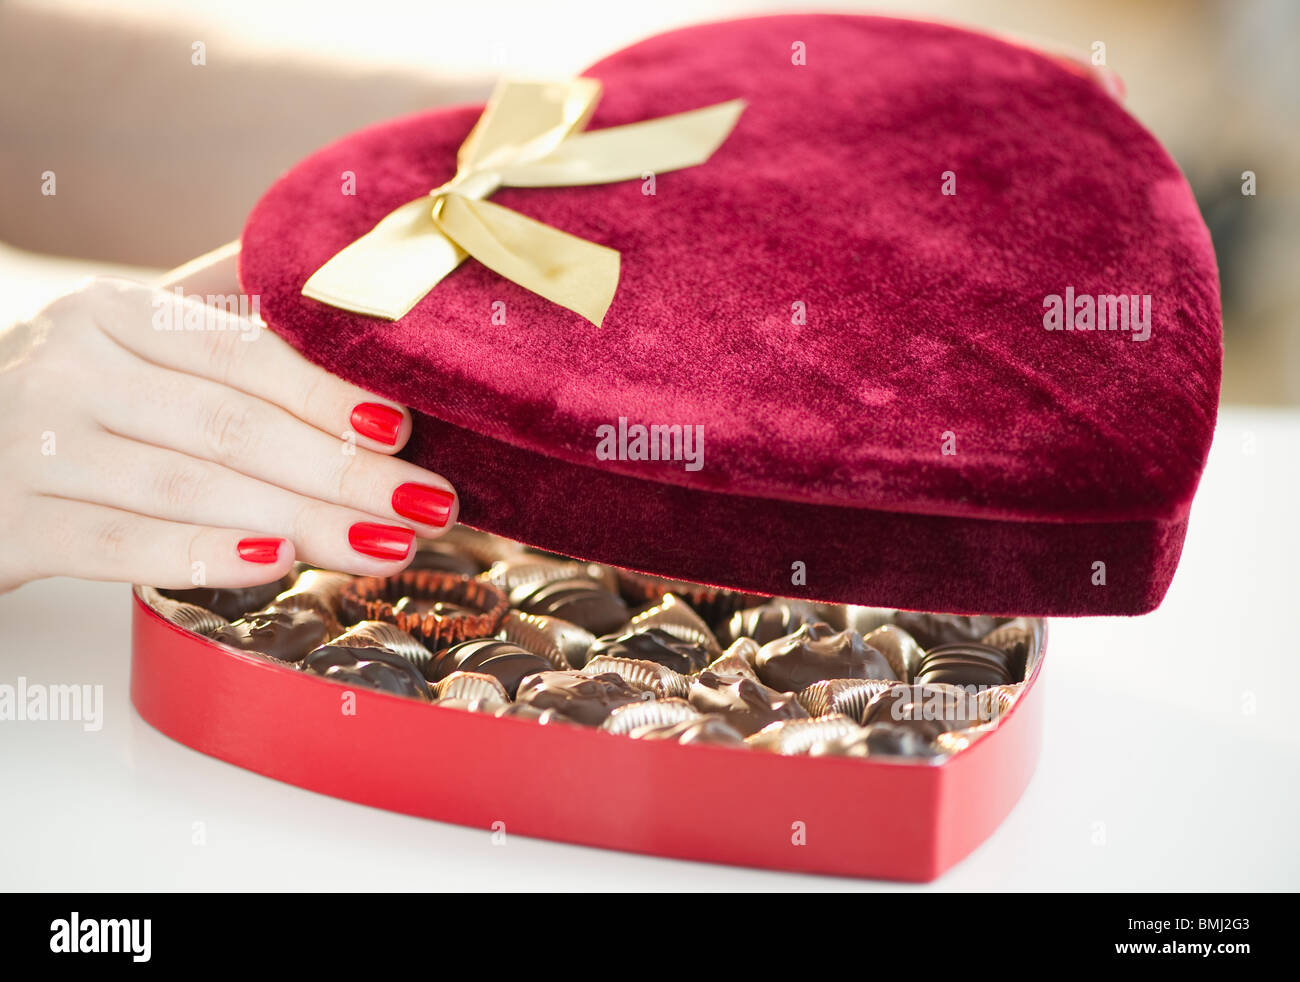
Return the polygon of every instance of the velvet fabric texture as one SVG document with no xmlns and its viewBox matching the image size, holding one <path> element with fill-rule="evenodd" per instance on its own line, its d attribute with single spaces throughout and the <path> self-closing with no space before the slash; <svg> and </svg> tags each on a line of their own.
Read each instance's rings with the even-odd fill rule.
<svg viewBox="0 0 1300 982">
<path fill-rule="evenodd" d="M 1173 574 L 1215 423 L 1222 350 L 1216 259 L 1183 175 L 1155 139 L 1094 82 L 1029 49 L 951 27 L 885 18 L 821 15 L 769 17 L 699 26 L 647 39 L 588 70 L 606 89 L 589 129 L 643 120 L 743 96 L 750 103 L 734 132 L 707 164 L 643 181 L 579 188 L 499 190 L 493 201 L 622 253 L 622 282 L 601 329 L 467 260 L 397 323 L 340 311 L 299 295 L 311 272 L 391 210 L 446 181 L 481 106 L 440 110 L 375 126 L 319 151 L 279 179 L 253 211 L 243 235 L 240 278 L 271 328 L 317 364 L 414 409 L 415 435 L 405 455 L 455 482 L 464 522 L 569 555 L 748 591 L 939 611 L 1014 614 L 1138 613 L 1158 605 Z M 1150 296 L 1149 339 L 1125 331 L 1045 330 L 1045 316 L 1069 288 L 1075 297 Z M 601 458 L 601 436 L 625 425 L 703 427 L 703 462 Z M 344 171 L 355 174 L 356 195 L 341 194 Z"/>
</svg>

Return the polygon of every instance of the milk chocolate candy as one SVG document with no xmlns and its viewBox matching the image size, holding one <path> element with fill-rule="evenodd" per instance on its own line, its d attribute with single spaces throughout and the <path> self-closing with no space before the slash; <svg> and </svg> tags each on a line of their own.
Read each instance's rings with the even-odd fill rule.
<svg viewBox="0 0 1300 982">
<path fill-rule="evenodd" d="M 480 673 L 491 676 L 500 681 L 511 698 L 515 698 L 520 682 L 531 675 L 550 671 L 554 668 L 549 660 L 512 643 L 491 638 L 484 638 L 459 643 L 436 654 L 426 672 L 430 682 L 439 682 L 456 671 Z"/>
<path fill-rule="evenodd" d="M 860 721 L 864 725 L 887 723 L 918 730 L 932 738 L 942 732 L 965 729 L 988 722 L 988 702 L 982 702 L 977 694 L 952 685 L 932 684 L 898 685 L 883 692 L 869 703 Z"/>
<path fill-rule="evenodd" d="M 656 628 L 647 630 L 629 631 L 618 635 L 598 638 L 588 651 L 588 658 L 594 658 L 604 656 L 654 662 L 665 666 L 681 674 L 692 674 L 704 668 L 710 659 L 709 652 L 697 644 L 682 640 Z"/>
<path fill-rule="evenodd" d="M 554 580 L 541 583 L 529 590 L 511 597 L 511 603 L 522 612 L 554 617 L 574 623 L 598 636 L 616 632 L 626 624 L 629 618 L 629 611 L 623 599 L 594 580 L 585 577 Z"/>
<path fill-rule="evenodd" d="M 303 671 L 314 673 L 347 685 L 364 687 L 396 695 L 427 701 L 431 698 L 430 687 L 421 673 L 411 662 L 391 651 L 378 647 L 348 647 L 331 644 L 313 650 L 302 662 Z"/>
<path fill-rule="evenodd" d="M 277 595 L 273 605 L 287 609 L 312 610 L 320 613 L 330 627 L 332 635 L 342 632 L 343 615 L 342 610 L 342 594 L 350 585 L 354 578 L 348 574 L 312 568 L 308 568 L 298 575 L 291 586 Z"/>
<path fill-rule="evenodd" d="M 724 640 L 729 644 L 742 637 L 752 638 L 760 645 L 794 633 L 802 626 L 823 623 L 812 605 L 802 601 L 790 599 L 778 599 L 762 605 L 739 611 L 732 616 L 724 632 Z"/>
<path fill-rule="evenodd" d="M 925 653 L 919 644 L 904 630 L 896 625 L 882 625 L 864 636 L 864 641 L 870 646 L 875 648 L 883 654 L 900 681 L 912 681 Z"/>
<path fill-rule="evenodd" d="M 989 687 L 1010 684 L 1013 680 L 1013 655 L 1001 649 L 977 643 L 959 643 L 943 645 L 929 649 L 917 669 L 915 681 L 919 683 L 944 683 L 963 686 Z"/>
<path fill-rule="evenodd" d="M 337 633 L 337 626 L 328 623 L 322 613 L 315 610 L 286 608 L 273 604 L 263 609 L 249 614 L 214 632 L 211 637 L 215 640 L 241 650 L 257 653 L 279 662 L 297 663 Z"/>
<path fill-rule="evenodd" d="M 735 729 L 719 717 L 704 715 L 674 724 L 644 726 L 631 730 L 628 735 L 635 739 L 658 740 L 668 740 L 683 744 L 727 746 L 745 748 L 744 739 Z"/>
<path fill-rule="evenodd" d="M 862 636 L 852 631 L 835 632 L 824 623 L 801 626 L 794 634 L 765 644 L 759 653 L 755 667 L 760 679 L 767 685 L 780 691 L 797 692 L 823 679 L 862 679 L 899 680 L 883 655 L 865 643 Z"/>
<path fill-rule="evenodd" d="M 259 610 L 268 604 L 292 583 L 292 577 L 287 576 L 272 583 L 242 588 L 223 589 L 200 587 L 189 589 L 166 589 L 158 591 L 162 596 L 202 607 L 213 612 L 228 621 L 233 621 L 252 611 Z"/>
<path fill-rule="evenodd" d="M 692 682 L 689 693 L 689 703 L 698 711 L 720 716 L 743 736 L 748 736 L 777 721 L 808 718 L 808 713 L 791 694 L 779 692 L 742 675 L 718 675 L 706 670 Z"/>
<path fill-rule="evenodd" d="M 907 632 L 926 650 L 944 644 L 977 641 L 999 625 L 999 620 L 988 616 L 973 616 L 897 611 L 893 623 Z"/>
<path fill-rule="evenodd" d="M 635 688 L 619 676 L 610 673 L 588 676 L 570 672 L 543 671 L 528 678 L 519 686 L 516 698 L 517 702 L 542 710 L 549 709 L 570 720 L 589 726 L 600 726 L 614 710 L 621 706 L 642 702 L 654 695 Z"/>
</svg>

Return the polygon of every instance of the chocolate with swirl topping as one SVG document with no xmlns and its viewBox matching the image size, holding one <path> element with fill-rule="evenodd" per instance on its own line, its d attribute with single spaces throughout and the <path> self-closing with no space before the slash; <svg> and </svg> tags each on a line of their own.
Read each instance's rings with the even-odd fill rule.
<svg viewBox="0 0 1300 982">
<path fill-rule="evenodd" d="M 330 639 L 336 632 L 336 625 L 328 623 L 321 612 L 308 609 L 294 609 L 273 604 L 213 632 L 211 636 L 214 640 L 238 649 L 259 654 L 280 662 L 295 663 L 302 661 L 307 654 Z"/>
<path fill-rule="evenodd" d="M 547 671 L 530 676 L 519 687 L 517 697 L 519 703 L 541 710 L 552 709 L 558 714 L 575 722 L 590 726 L 600 726 L 618 707 L 654 698 L 651 694 L 635 688 L 619 676 L 609 673 L 587 676 L 571 672 Z"/>
<path fill-rule="evenodd" d="M 748 736 L 779 720 L 808 718 L 808 713 L 792 694 L 779 692 L 742 675 L 720 675 L 705 670 L 692 683 L 689 694 L 690 704 L 699 711 L 719 715 L 743 736 Z"/>
<path fill-rule="evenodd" d="M 345 684 L 359 686 L 423 701 L 430 701 L 430 686 L 415 665 L 388 649 L 370 646 L 358 647 L 331 644 L 314 649 L 303 661 L 302 670 Z"/>
<path fill-rule="evenodd" d="M 454 672 L 472 672 L 492 676 L 502 683 L 510 697 L 514 700 L 521 681 L 534 674 L 550 671 L 554 667 L 548 659 L 509 642 L 490 638 L 483 638 L 460 643 L 438 652 L 426 670 L 426 674 L 430 681 L 438 682 Z"/>
</svg>

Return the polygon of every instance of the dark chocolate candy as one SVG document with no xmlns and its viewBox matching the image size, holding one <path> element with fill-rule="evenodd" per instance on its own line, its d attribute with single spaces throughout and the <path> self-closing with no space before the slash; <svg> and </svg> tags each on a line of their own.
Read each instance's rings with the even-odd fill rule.
<svg viewBox="0 0 1300 982">
<path fill-rule="evenodd" d="M 438 541 L 421 542 L 408 568 L 418 570 L 431 570 L 472 577 L 482 572 L 484 568 L 476 559 L 448 545 Z"/>
<path fill-rule="evenodd" d="M 623 599 L 594 580 L 583 576 L 534 584 L 510 596 L 511 604 L 523 612 L 559 618 L 578 625 L 598 636 L 616 632 L 627 623 L 630 613 Z"/>
<path fill-rule="evenodd" d="M 272 604 L 267 608 L 251 613 L 210 635 L 217 641 L 245 651 L 256 652 L 281 662 L 298 663 L 311 651 L 328 641 L 334 632 L 331 626 L 320 612 L 307 609 L 289 609 Z"/>
<path fill-rule="evenodd" d="M 777 691 L 742 675 L 720 675 L 706 670 L 692 682 L 688 697 L 692 706 L 701 712 L 719 715 L 743 736 L 749 736 L 771 723 L 781 720 L 808 718 L 808 713 L 796 700 L 793 695 Z"/>
<path fill-rule="evenodd" d="M 829 679 L 867 679 L 896 680 L 897 676 L 882 653 L 866 644 L 862 637 L 854 631 L 835 632 L 824 623 L 801 626 L 794 634 L 767 643 L 760 650 L 755 667 L 761 681 L 779 691 L 799 691 L 816 682 Z"/>
<path fill-rule="evenodd" d="M 859 757 L 894 756 L 925 757 L 937 756 L 932 741 L 941 731 L 935 726 L 909 726 L 886 722 L 880 722 L 864 728 L 859 732 L 814 746 L 810 752 L 811 756 L 833 755 Z"/>
<path fill-rule="evenodd" d="M 811 604 L 799 600 L 781 599 L 739 611 L 732 615 L 720 640 L 726 646 L 743 637 L 752 638 L 761 645 L 792 634 L 804 625 L 822 622 L 822 618 Z"/>
<path fill-rule="evenodd" d="M 462 642 L 437 653 L 426 670 L 429 681 L 437 682 L 456 671 L 474 672 L 492 676 L 499 679 L 513 700 L 521 681 L 530 675 L 551 670 L 553 666 L 549 660 L 510 642 L 488 638 Z"/>
<path fill-rule="evenodd" d="M 641 727 L 631 731 L 628 735 L 637 739 L 670 740 L 683 744 L 732 746 L 744 747 L 744 739 L 732 726 L 720 717 L 706 715 L 698 718 L 677 723 Z"/>
<path fill-rule="evenodd" d="M 978 643 L 956 643 L 939 646 L 929 649 L 919 664 L 915 677 L 917 683 L 943 683 L 965 686 L 993 686 L 1007 684 L 1013 681 L 1014 655 L 1002 649 Z"/>
<path fill-rule="evenodd" d="M 656 627 L 647 630 L 627 632 L 616 636 L 611 635 L 597 639 L 588 651 L 588 659 L 603 656 L 632 659 L 654 662 L 669 668 L 681 674 L 692 674 L 704 668 L 710 660 L 709 653 L 704 647 L 681 640 Z"/>
<path fill-rule="evenodd" d="M 190 589 L 158 590 L 163 596 L 202 607 L 214 612 L 229 621 L 234 621 L 248 613 L 263 608 L 292 583 L 293 577 L 287 576 L 272 583 L 243 588 L 221 589 L 202 587 Z"/>
<path fill-rule="evenodd" d="M 986 635 L 1001 623 L 1000 619 L 987 616 L 972 616 L 898 611 L 894 618 L 894 624 L 908 632 L 925 650 L 944 644 L 977 641 Z"/>
<path fill-rule="evenodd" d="M 330 644 L 315 649 L 303 661 L 303 670 L 346 684 L 364 687 L 429 702 L 431 697 L 428 683 L 415 665 L 396 653 L 384 648 L 368 646 L 358 647 Z"/>
<path fill-rule="evenodd" d="M 622 678 L 612 673 L 584 676 L 573 672 L 545 671 L 528 678 L 519 686 L 516 698 L 518 703 L 542 710 L 550 709 L 569 720 L 589 726 L 599 726 L 617 707 L 643 701 L 649 694 L 632 686 Z"/>
</svg>

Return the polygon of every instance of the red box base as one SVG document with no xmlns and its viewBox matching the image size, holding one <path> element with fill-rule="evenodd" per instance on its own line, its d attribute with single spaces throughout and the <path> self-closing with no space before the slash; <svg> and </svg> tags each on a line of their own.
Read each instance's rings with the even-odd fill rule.
<svg viewBox="0 0 1300 982">
<path fill-rule="evenodd" d="M 994 731 L 939 765 L 922 765 L 830 757 L 787 757 L 752 751 L 636 740 L 576 726 L 550 725 L 441 708 L 296 672 L 227 649 L 169 623 L 134 595 L 131 698 L 142 718 L 164 734 L 202 753 L 309 790 L 387 810 L 514 834 L 662 856 L 781 870 L 928 882 L 966 856 L 994 830 L 1019 799 L 1037 763 L 1042 725 L 1041 658 L 1020 699 Z"/>
</svg>

